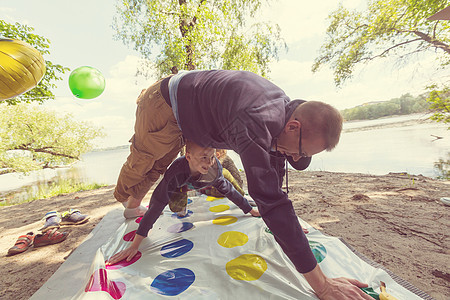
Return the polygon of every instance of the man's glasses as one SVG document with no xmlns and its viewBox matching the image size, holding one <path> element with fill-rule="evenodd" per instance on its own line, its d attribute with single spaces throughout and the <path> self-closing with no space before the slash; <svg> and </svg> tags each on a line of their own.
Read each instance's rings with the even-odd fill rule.
<svg viewBox="0 0 450 300">
<path fill-rule="evenodd" d="M 299 142 L 299 152 L 298 152 L 300 157 L 308 157 L 308 155 L 306 153 L 302 152 L 302 127 L 300 127 Z"/>
</svg>

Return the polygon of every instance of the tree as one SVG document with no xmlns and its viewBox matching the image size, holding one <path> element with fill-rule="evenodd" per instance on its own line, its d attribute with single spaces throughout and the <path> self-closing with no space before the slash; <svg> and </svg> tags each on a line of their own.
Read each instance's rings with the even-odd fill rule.
<svg viewBox="0 0 450 300">
<path fill-rule="evenodd" d="M 85 122 L 80 122 L 73 120 L 71 115 L 61 115 L 55 112 L 47 111 L 37 106 L 29 104 L 18 104 L 16 105 L 0 105 L 0 140 L 2 141 L 0 145 L 0 173 L 23 172 L 44 168 L 51 168 L 61 165 L 65 165 L 78 160 L 82 154 L 92 149 L 93 145 L 91 141 L 95 138 L 103 136 L 103 134 L 100 130 Z"/>
<path fill-rule="evenodd" d="M 193 70 L 198 68 L 205 69 L 217 68 L 224 69 L 238 69 L 251 71 L 266 77 L 269 71 L 269 61 L 278 58 L 279 49 L 286 46 L 280 36 L 280 29 L 278 25 L 272 25 L 263 22 L 255 23 L 246 28 L 247 22 L 251 20 L 260 9 L 262 5 L 262 0 L 232 0 L 216 1 L 194 0 L 121 0 L 117 7 L 118 16 L 114 20 L 113 26 L 116 31 L 116 38 L 120 39 L 126 44 L 130 45 L 141 54 L 145 61 L 138 73 L 148 76 L 150 68 L 156 69 L 159 77 L 171 73 L 177 73 L 179 69 Z"/>
<path fill-rule="evenodd" d="M 0 174 L 12 172 L 24 172 L 44 168 L 50 168 L 71 163 L 79 159 L 82 154 L 92 149 L 93 145 L 91 141 L 95 138 L 103 136 L 102 131 L 84 122 L 78 122 L 72 119 L 71 115 L 60 115 L 54 112 L 50 112 L 31 104 L 33 102 L 41 105 L 45 100 L 56 98 L 51 90 L 56 87 L 55 82 L 62 79 L 59 75 L 70 69 L 46 60 L 46 72 L 43 78 L 35 88 L 15 98 L 4 100 L 0 105 Z M 50 41 L 46 38 L 33 33 L 34 28 L 16 23 L 12 25 L 0 19 L 0 35 L 5 37 L 20 40 L 26 42 L 38 50 L 44 56 L 49 53 Z"/>
<path fill-rule="evenodd" d="M 387 116 L 398 115 L 402 115 L 421 112 L 426 112 L 430 107 L 422 94 L 416 98 L 409 94 L 403 94 L 400 98 L 396 98 L 386 101 L 375 103 L 368 103 L 352 108 L 345 109 L 341 112 L 346 121 L 355 120 L 375 119 Z"/>
<path fill-rule="evenodd" d="M 343 85 L 344 81 L 350 78 L 355 66 L 362 63 L 368 63 L 375 59 L 390 56 L 396 56 L 400 59 L 406 59 L 414 53 L 434 50 L 443 67 L 450 64 L 450 21 L 427 21 L 428 17 L 450 5 L 450 1 L 446 0 L 376 0 L 369 2 L 367 10 L 362 13 L 357 11 L 351 12 L 340 5 L 338 9 L 329 16 L 330 24 L 327 30 L 327 39 L 323 44 L 312 68 L 314 73 L 324 64 L 331 64 L 334 72 L 334 79 L 337 86 Z"/>
<path fill-rule="evenodd" d="M 323 44 L 312 68 L 312 72 L 317 72 L 322 65 L 330 64 L 334 72 L 334 79 L 336 86 L 340 86 L 347 80 L 351 78 L 356 65 L 368 63 L 375 59 L 391 56 L 403 60 L 411 58 L 414 53 L 435 51 L 436 58 L 444 68 L 450 64 L 450 21 L 429 21 L 427 18 L 450 5 L 450 0 L 375 0 L 368 3 L 368 9 L 362 13 L 356 11 L 350 12 L 341 5 L 338 9 L 329 16 L 330 24 L 327 30 L 327 39 Z M 441 122 L 449 122 L 450 118 L 450 98 L 447 93 L 449 88 L 445 86 L 440 90 L 434 84 L 430 91 L 430 95 L 427 100 L 431 105 L 433 113 L 432 119 Z"/>
<path fill-rule="evenodd" d="M 29 103 L 33 102 L 42 103 L 46 100 L 55 98 L 55 97 L 51 90 L 56 87 L 55 82 L 63 79 L 58 75 L 70 70 L 70 69 L 61 65 L 52 63 L 54 62 L 46 60 L 46 73 L 38 85 L 33 89 L 23 94 L 11 99 L 4 100 L 3 102 L 10 104 L 24 103 Z M 8 38 L 20 40 L 26 42 L 39 51 L 45 57 L 46 54 L 50 54 L 49 47 L 50 49 L 50 42 L 48 39 L 33 33 L 34 28 L 24 25 L 18 23 L 10 24 L 0 19 L 0 36 Z"/>
<path fill-rule="evenodd" d="M 436 85 L 431 85 L 433 86 L 428 87 L 430 91 L 429 96 L 427 100 L 430 104 L 430 109 L 433 113 L 431 119 L 436 121 L 445 123 L 450 125 L 450 87 L 447 86 L 440 88 Z M 450 129 L 450 126 L 447 128 Z"/>
</svg>

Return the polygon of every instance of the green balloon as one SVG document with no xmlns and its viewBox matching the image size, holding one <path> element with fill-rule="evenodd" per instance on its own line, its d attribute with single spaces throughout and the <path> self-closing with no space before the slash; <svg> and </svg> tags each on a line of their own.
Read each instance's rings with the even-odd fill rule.
<svg viewBox="0 0 450 300">
<path fill-rule="evenodd" d="M 70 74 L 69 79 L 69 86 L 74 96 L 78 98 L 85 99 L 92 99 L 97 97 L 102 94 L 105 88 L 105 80 L 103 76 L 100 71 L 92 67 L 87 66 L 83 66 L 76 69 Z"/>
</svg>

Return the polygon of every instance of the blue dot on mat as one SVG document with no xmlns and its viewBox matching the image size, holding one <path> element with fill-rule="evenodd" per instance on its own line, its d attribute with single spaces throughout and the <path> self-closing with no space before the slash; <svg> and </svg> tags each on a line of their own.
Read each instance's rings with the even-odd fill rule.
<svg viewBox="0 0 450 300">
<path fill-rule="evenodd" d="M 180 223 L 174 224 L 167 229 L 168 232 L 173 233 L 178 233 L 186 231 L 190 229 L 194 226 L 192 223 L 188 222 L 184 222 Z"/>
<path fill-rule="evenodd" d="M 190 251 L 193 247 L 194 245 L 192 241 L 186 239 L 182 239 L 182 240 L 177 241 L 164 246 L 161 248 L 160 252 L 163 257 L 172 258 L 174 258 L 185 254 Z"/>
<path fill-rule="evenodd" d="M 188 197 L 187 204 L 191 204 L 193 201 L 189 198 Z"/>
<path fill-rule="evenodd" d="M 154 292 L 161 295 L 172 296 L 178 295 L 186 290 L 193 283 L 195 279 L 195 275 L 190 269 L 184 268 L 179 268 L 175 269 L 172 269 L 158 275 L 153 281 L 150 286 L 150 289 Z"/>
<path fill-rule="evenodd" d="M 176 214 L 178 213 L 173 213 L 172 216 L 174 218 L 182 219 L 188 217 L 194 213 L 190 210 L 188 210 L 187 214 L 185 216 L 181 216 L 181 217 Z"/>
</svg>

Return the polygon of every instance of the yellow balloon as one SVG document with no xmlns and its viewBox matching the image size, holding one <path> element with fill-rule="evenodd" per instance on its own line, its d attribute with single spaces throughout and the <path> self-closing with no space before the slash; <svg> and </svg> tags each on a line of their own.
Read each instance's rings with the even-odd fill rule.
<svg viewBox="0 0 450 300">
<path fill-rule="evenodd" d="M 40 81 L 44 75 L 46 70 L 45 66 L 45 62 L 40 52 L 31 46 L 29 44 L 19 40 L 0 38 L 0 101 L 15 97 L 35 87 Z"/>
</svg>

